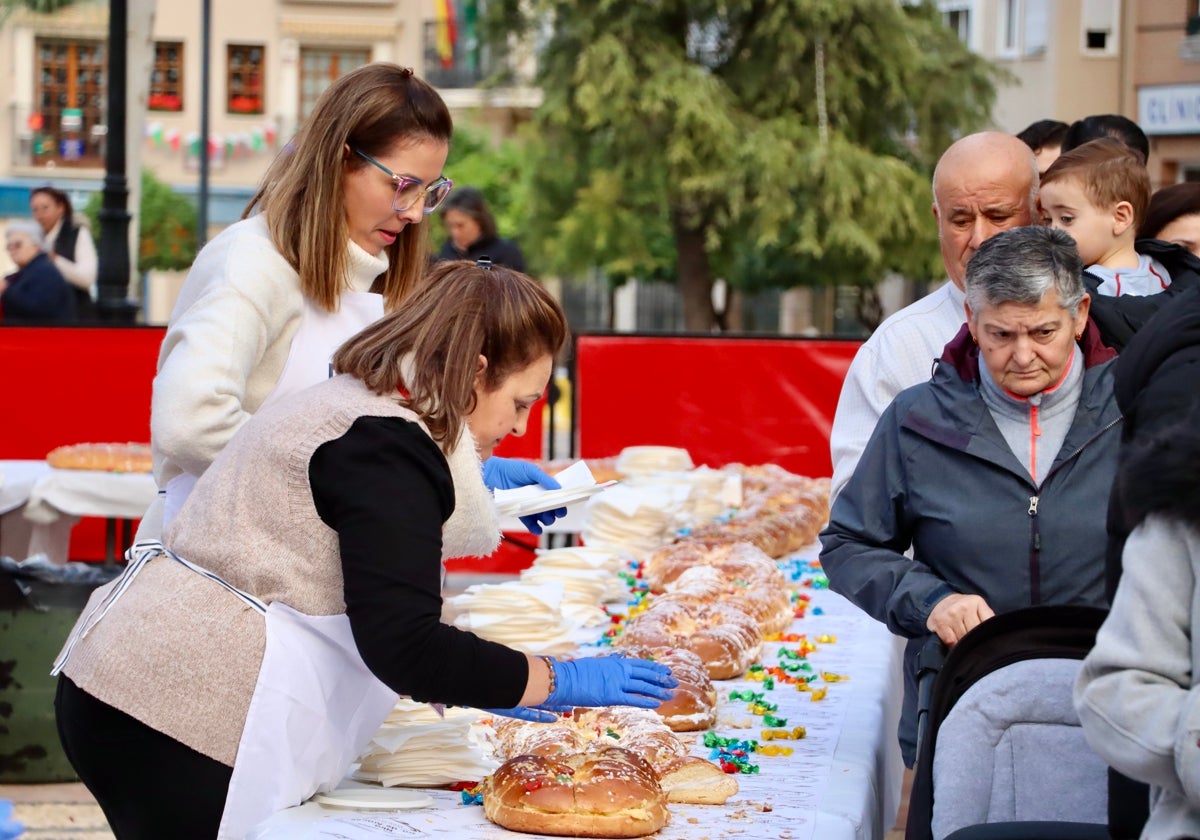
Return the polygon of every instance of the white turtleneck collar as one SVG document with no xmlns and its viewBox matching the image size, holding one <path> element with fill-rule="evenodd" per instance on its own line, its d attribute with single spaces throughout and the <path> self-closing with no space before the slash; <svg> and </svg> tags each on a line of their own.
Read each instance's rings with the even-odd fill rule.
<svg viewBox="0 0 1200 840">
<path fill-rule="evenodd" d="M 376 278 L 388 269 L 389 263 L 387 252 L 381 250 L 378 256 L 372 256 L 351 239 L 347 247 L 346 279 L 352 291 L 361 292 L 369 292 Z"/>
</svg>

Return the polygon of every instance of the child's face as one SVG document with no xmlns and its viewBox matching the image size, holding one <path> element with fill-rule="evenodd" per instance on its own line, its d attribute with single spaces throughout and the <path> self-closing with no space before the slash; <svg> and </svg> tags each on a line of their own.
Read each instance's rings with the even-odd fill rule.
<svg viewBox="0 0 1200 840">
<path fill-rule="evenodd" d="M 1096 207 L 1086 195 L 1081 184 L 1074 179 L 1063 179 L 1043 186 L 1039 192 L 1039 201 L 1043 222 L 1066 233 L 1074 239 L 1084 266 L 1090 266 L 1099 263 L 1120 245 L 1116 231 L 1117 222 L 1113 210 Z"/>
</svg>

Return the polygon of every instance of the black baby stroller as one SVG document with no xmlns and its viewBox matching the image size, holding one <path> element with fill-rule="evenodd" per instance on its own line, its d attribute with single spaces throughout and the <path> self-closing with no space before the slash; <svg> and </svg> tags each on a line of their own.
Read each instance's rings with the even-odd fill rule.
<svg viewBox="0 0 1200 840">
<path fill-rule="evenodd" d="M 1072 689 L 1083 659 L 1092 647 L 1106 610 L 1081 606 L 1038 606 L 998 615 L 969 632 L 948 654 L 935 636 L 918 658 L 919 677 L 918 751 L 906 829 L 906 840 L 1001 840 L 1107 840 L 1107 766 L 1087 745 L 1072 703 Z"/>
</svg>

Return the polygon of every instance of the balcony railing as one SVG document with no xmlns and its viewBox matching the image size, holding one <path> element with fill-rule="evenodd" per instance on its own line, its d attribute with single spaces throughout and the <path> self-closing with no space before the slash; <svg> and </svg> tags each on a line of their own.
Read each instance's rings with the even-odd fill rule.
<svg viewBox="0 0 1200 840">
<path fill-rule="evenodd" d="M 452 60 L 444 64 L 438 50 L 437 21 L 426 21 L 424 28 L 424 56 L 425 80 L 437 88 L 473 88 L 504 65 L 494 59 L 490 50 L 478 44 L 474 38 L 469 39 L 460 31 L 454 44 Z"/>
</svg>

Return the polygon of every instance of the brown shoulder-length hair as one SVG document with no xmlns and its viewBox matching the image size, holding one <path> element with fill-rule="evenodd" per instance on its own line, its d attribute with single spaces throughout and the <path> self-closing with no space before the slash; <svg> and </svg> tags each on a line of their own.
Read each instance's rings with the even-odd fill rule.
<svg viewBox="0 0 1200 840">
<path fill-rule="evenodd" d="M 483 267 L 472 261 L 446 261 L 432 265 L 425 280 L 401 307 L 348 340 L 333 356 L 334 371 L 355 376 L 374 392 L 383 395 L 400 389 L 408 395 L 401 400 L 421 417 L 444 452 L 452 452 L 468 415 L 475 409 L 475 386 L 479 355 L 487 360 L 482 390 L 495 391 L 507 378 L 547 355 L 557 355 L 567 339 L 567 321 L 561 306 L 541 284 L 521 273 L 499 266 Z"/>
<path fill-rule="evenodd" d="M 344 177 L 347 172 L 370 165 L 356 155 L 346 156 L 347 146 L 380 157 L 397 146 L 431 140 L 449 143 L 453 130 L 451 115 L 442 98 L 429 84 L 414 76 L 411 69 L 388 63 L 373 63 L 340 77 L 322 93 L 308 119 L 292 141 L 276 156 L 243 214 L 244 219 L 257 209 L 265 212 L 273 243 L 298 273 L 303 294 L 328 311 L 336 311 L 345 282 L 346 252 L 349 235 L 343 204 Z M 416 285 L 427 263 L 428 236 L 421 226 L 409 224 L 386 250 L 390 266 L 374 285 L 389 311 L 396 308 Z"/>
</svg>

